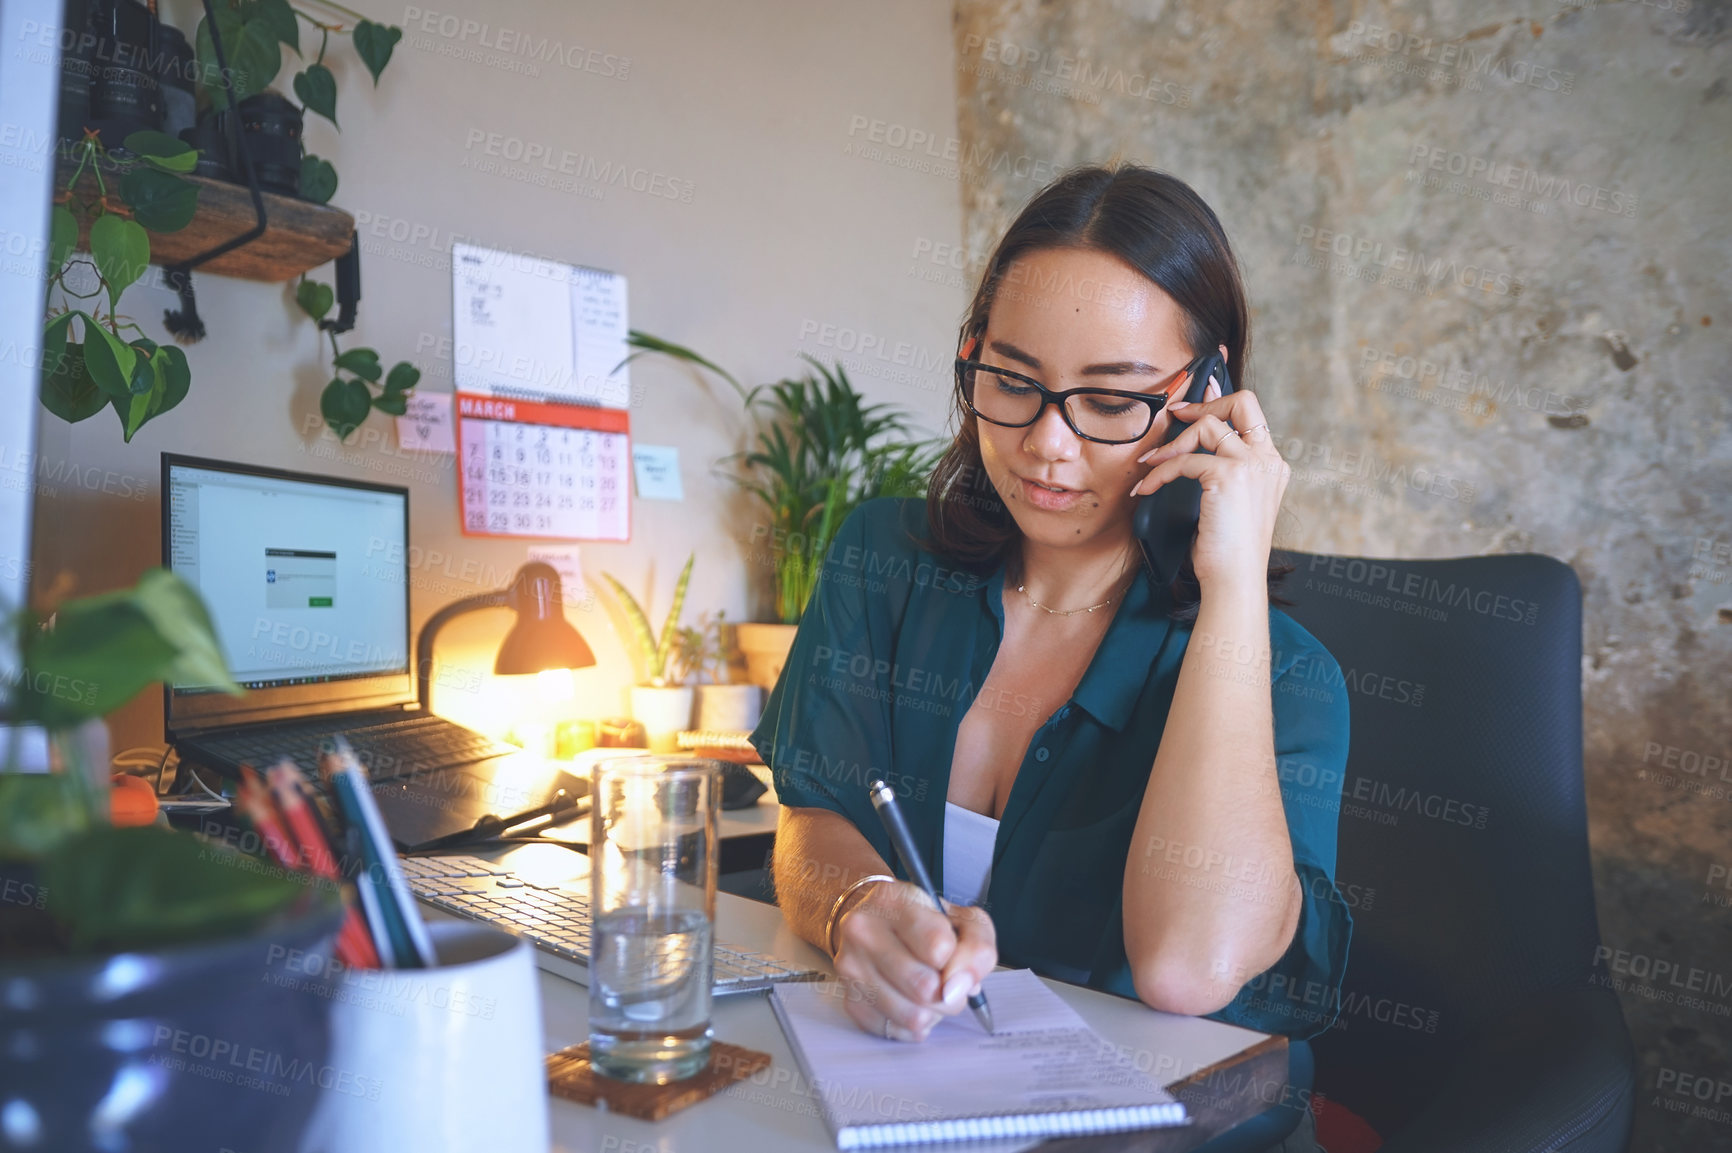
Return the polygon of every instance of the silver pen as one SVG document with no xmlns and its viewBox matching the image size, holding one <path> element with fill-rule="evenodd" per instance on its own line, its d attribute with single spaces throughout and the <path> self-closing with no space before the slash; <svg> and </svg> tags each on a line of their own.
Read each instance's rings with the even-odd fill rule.
<svg viewBox="0 0 1732 1153">
<path fill-rule="evenodd" d="M 943 905 L 913 841 L 892 789 L 882 780 L 874 779 L 868 782 L 869 797 L 887 831 L 894 849 L 910 878 L 928 894 L 939 911 L 944 914 Z M 968 1005 L 989 1035 L 995 1032 L 990 1009 L 983 991 L 967 997 Z"/>
</svg>

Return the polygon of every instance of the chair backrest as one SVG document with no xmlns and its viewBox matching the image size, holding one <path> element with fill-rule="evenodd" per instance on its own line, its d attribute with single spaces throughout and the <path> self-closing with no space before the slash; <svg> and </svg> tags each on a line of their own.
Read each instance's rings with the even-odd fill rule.
<svg viewBox="0 0 1732 1153">
<path fill-rule="evenodd" d="M 1412 562 L 1289 553 L 1288 612 L 1335 655 L 1351 702 L 1351 741 L 1339 817 L 1338 881 L 1356 920 L 1339 1021 L 1315 1043 L 1319 1092 L 1333 1092 L 1360 1109 L 1377 1105 L 1384 1125 L 1398 1123 L 1424 1100 L 1427 1084 L 1464 1040 L 1548 991 L 1587 982 L 1598 937 L 1588 849 L 1582 766 L 1580 588 L 1572 569 L 1553 558 L 1527 554 Z"/>
</svg>

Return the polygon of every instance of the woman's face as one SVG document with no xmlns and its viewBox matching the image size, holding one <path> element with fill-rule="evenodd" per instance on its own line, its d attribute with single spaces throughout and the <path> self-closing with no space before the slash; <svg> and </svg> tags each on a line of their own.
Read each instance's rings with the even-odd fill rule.
<svg viewBox="0 0 1732 1153">
<path fill-rule="evenodd" d="M 1093 250 L 1067 248 L 1036 251 L 1012 264 L 1000 285 L 975 359 L 1031 377 L 1052 391 L 1092 387 L 1157 394 L 1194 358 L 1184 338 L 1184 313 L 1166 293 L 1117 257 Z M 1169 418 L 1162 412 L 1146 436 L 1134 443 L 1112 446 L 1078 438 L 1056 406 L 1048 406 L 1030 427 L 1008 428 L 976 418 L 985 472 L 1026 538 L 1049 546 L 1068 547 L 1128 536 L 1133 500 L 1128 493 L 1147 471 L 1136 459 L 1157 445 Z"/>
</svg>

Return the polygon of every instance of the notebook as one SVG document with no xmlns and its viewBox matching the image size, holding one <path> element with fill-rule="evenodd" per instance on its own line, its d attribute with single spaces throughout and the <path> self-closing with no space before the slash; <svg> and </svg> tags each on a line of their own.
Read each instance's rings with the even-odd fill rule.
<svg viewBox="0 0 1732 1153">
<path fill-rule="evenodd" d="M 1104 1133 L 1187 1124 L 1186 1108 L 1090 1028 L 1081 1017 L 1029 969 L 994 972 L 982 983 L 998 1029 L 990 1036 L 969 1012 L 944 1019 L 922 1043 L 894 1042 L 862 1031 L 844 1012 L 848 986 L 835 982 L 776 985 L 771 996 L 773 1007 L 796 1056 L 812 1085 L 839 1150 L 961 1140 Z"/>
</svg>

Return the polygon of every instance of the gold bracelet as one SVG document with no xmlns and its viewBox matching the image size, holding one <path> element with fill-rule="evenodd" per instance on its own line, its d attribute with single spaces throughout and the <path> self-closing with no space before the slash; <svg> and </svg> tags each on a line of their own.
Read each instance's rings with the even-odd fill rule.
<svg viewBox="0 0 1732 1153">
<path fill-rule="evenodd" d="M 837 897 L 831 907 L 826 924 L 826 935 L 827 950 L 833 961 L 837 952 L 834 938 L 838 922 L 838 915 L 848 897 L 863 885 L 874 882 L 886 882 L 895 883 L 896 879 L 891 875 L 875 874 L 858 878 Z"/>
</svg>

